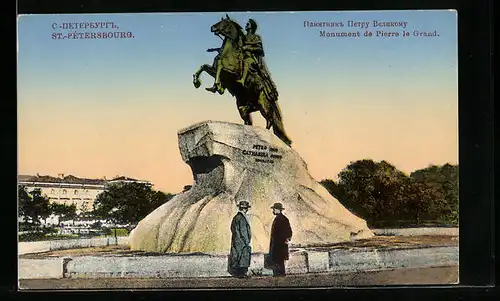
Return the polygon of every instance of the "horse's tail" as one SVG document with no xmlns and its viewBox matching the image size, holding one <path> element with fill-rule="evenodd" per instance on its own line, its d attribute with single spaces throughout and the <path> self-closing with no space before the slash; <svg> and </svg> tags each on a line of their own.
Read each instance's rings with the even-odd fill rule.
<svg viewBox="0 0 500 301">
<path fill-rule="evenodd" d="M 290 147 L 292 142 L 288 136 L 285 131 L 282 117 L 280 109 L 278 103 L 275 101 L 270 101 L 270 104 L 272 112 L 272 121 L 273 131 L 275 135 L 279 138 L 286 144 Z"/>
<path fill-rule="evenodd" d="M 262 80 L 262 88 L 268 100 L 273 102 L 277 101 L 279 96 L 277 88 L 275 84 L 271 78 L 268 69 L 267 71 L 267 66 L 264 65 L 266 64 L 262 64 L 262 69 L 259 69 L 259 74 Z"/>
<path fill-rule="evenodd" d="M 263 89 L 264 93 L 267 99 L 272 102 L 276 102 L 277 101 L 279 96 L 278 93 L 277 89 L 270 83 L 266 81 L 264 82 Z"/>
<path fill-rule="evenodd" d="M 282 116 L 281 111 L 276 101 L 270 101 L 270 104 L 275 120 L 280 120 L 278 121 L 282 122 Z"/>
</svg>

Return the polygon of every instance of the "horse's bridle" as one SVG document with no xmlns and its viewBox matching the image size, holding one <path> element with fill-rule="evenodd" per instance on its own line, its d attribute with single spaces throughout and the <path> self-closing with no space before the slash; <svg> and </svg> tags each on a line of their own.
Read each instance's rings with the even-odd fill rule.
<svg viewBox="0 0 500 301">
<path fill-rule="evenodd" d="M 214 35 L 215 35 L 221 39 L 222 40 L 224 40 L 225 36 L 221 36 L 222 34 L 223 33 L 219 30 L 215 31 L 214 30 Z"/>
<path fill-rule="evenodd" d="M 217 36 L 222 40 L 223 40 L 228 37 L 225 35 L 224 35 L 223 31 L 221 31 L 218 27 L 217 30 L 213 30 L 213 29 L 211 30 L 215 33 L 213 34 Z M 223 29 L 228 29 L 224 27 Z"/>
<path fill-rule="evenodd" d="M 228 33 L 225 33 L 227 34 L 226 36 L 225 34 L 223 31 L 218 28 L 216 29 L 218 30 L 214 30 L 214 28 L 212 28 L 212 33 L 213 31 L 214 35 L 218 36 L 222 41 L 225 41 L 225 39 L 233 40 L 231 38 L 227 36 L 228 35 Z M 228 28 L 223 28 L 226 29 Z"/>
</svg>

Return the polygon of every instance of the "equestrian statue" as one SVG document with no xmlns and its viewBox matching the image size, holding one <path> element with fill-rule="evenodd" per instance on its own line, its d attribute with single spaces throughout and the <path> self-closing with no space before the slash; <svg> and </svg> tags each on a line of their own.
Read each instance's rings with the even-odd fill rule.
<svg viewBox="0 0 500 301">
<path fill-rule="evenodd" d="M 215 78 L 213 86 L 205 89 L 210 92 L 222 94 L 227 90 L 236 98 L 236 102 L 240 116 L 243 120 L 245 125 L 252 125 L 252 119 L 250 113 L 259 111 L 266 120 L 266 129 L 273 128 L 273 133 L 290 147 L 291 141 L 285 131 L 281 114 L 278 104 L 278 92 L 264 61 L 264 53 L 261 37 L 256 34 L 257 24 L 252 18 L 247 23 L 245 29 L 247 33 L 244 33 L 241 26 L 226 15 L 219 22 L 211 26 L 211 31 L 223 40 L 221 47 L 207 49 L 208 52 L 217 52 L 212 65 L 204 64 L 193 74 L 193 83 L 196 88 L 201 87 L 200 73 L 205 72 Z"/>
</svg>

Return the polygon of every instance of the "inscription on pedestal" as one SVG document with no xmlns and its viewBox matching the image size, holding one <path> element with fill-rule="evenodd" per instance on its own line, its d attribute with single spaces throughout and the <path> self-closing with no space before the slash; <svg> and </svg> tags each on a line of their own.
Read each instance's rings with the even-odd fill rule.
<svg viewBox="0 0 500 301">
<path fill-rule="evenodd" d="M 282 155 L 280 154 L 278 149 L 276 148 L 265 146 L 267 145 L 254 144 L 251 150 L 244 150 L 241 152 L 245 155 L 255 157 L 255 162 L 264 163 L 271 163 L 271 164 L 275 162 L 275 160 L 279 160 L 282 159 Z"/>
</svg>

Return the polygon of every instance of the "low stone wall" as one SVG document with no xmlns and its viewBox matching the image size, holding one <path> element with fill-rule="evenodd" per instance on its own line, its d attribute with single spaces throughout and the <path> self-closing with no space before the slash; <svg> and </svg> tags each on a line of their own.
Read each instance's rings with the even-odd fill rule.
<svg viewBox="0 0 500 301">
<path fill-rule="evenodd" d="M 123 237 L 115 237 L 91 238 L 79 239 L 57 240 L 46 241 L 28 242 L 18 242 L 18 255 L 44 252 L 54 250 L 59 250 L 79 248 L 92 247 L 104 246 L 113 245 L 128 245 L 128 236 Z"/>
<path fill-rule="evenodd" d="M 34 260 L 24 259 L 19 259 L 18 264 L 18 279 L 42 279 L 59 278 L 63 278 L 64 273 L 63 268 L 63 258 L 48 258 L 44 259 L 38 259 Z"/>
<path fill-rule="evenodd" d="M 24 279 L 77 277 L 89 278 L 112 277 L 148 277 L 160 278 L 183 277 L 222 277 L 229 276 L 227 272 L 227 255 L 178 255 L 166 254 L 155 256 L 99 256 L 63 257 L 38 259 L 19 259 L 19 278 Z M 410 249 L 394 249 L 390 250 L 364 249 L 355 250 L 335 249 L 324 251 L 301 250 L 291 253 L 290 259 L 287 263 L 287 274 L 294 274 L 333 272 L 347 272 L 402 268 L 424 267 L 458 265 L 458 247 L 425 247 Z M 56 250 L 113 245 L 128 245 L 128 237 L 106 237 L 99 238 L 60 240 L 33 242 L 19 242 L 18 247 L 18 255 Z M 458 236 L 458 228 L 412 228 L 410 229 L 378 229 L 373 231 L 378 235 L 413 236 L 418 235 L 437 235 Z M 271 271 L 263 268 L 264 254 L 258 253 L 252 255 L 250 273 L 257 275 L 272 275 Z"/>
<path fill-rule="evenodd" d="M 347 250 L 333 250 L 329 252 L 329 262 L 331 271 L 340 272 L 347 272 L 388 269 L 401 268 L 416 268 L 438 266 L 458 265 L 458 247 L 431 247 L 425 248 L 395 250 L 388 250 L 386 251 L 378 250 L 354 252 Z"/>
<path fill-rule="evenodd" d="M 19 279 L 47 278 L 102 278 L 109 277 L 146 278 L 223 277 L 230 276 L 227 272 L 227 256 L 197 255 L 160 255 L 156 256 L 84 256 L 71 258 L 39 259 L 20 259 Z M 301 251 L 292 253 L 286 266 L 288 274 L 296 274 L 333 272 L 337 273 L 402 268 L 445 266 L 458 265 L 458 247 L 432 247 L 401 250 L 333 250 L 321 252 L 315 251 Z M 264 254 L 253 254 L 249 271 L 254 275 L 271 275 L 272 271 L 263 268 Z"/>
<path fill-rule="evenodd" d="M 75 248 L 104 246 L 111 245 L 129 245 L 129 236 L 123 236 L 115 238 L 115 237 L 94 238 L 61 240 L 30 242 L 22 242 L 18 243 L 18 255 L 43 252 L 54 250 L 70 249 Z M 459 236 L 459 228 L 443 228 L 435 227 L 433 228 L 417 228 L 395 229 L 375 229 L 371 230 L 377 235 L 386 236 L 409 236 L 430 235 Z"/>
<path fill-rule="evenodd" d="M 124 236 L 122 237 L 113 237 L 95 238 L 79 239 L 59 240 L 30 242 L 22 242 L 18 243 L 18 255 L 43 252 L 54 250 L 70 249 L 75 248 L 104 246 L 111 245 L 129 245 L 129 236 Z M 432 235 L 459 236 L 459 228 L 444 228 L 435 227 L 431 228 L 417 228 L 395 229 L 375 229 L 371 230 L 377 235 L 386 236 L 409 236 Z"/>
</svg>

